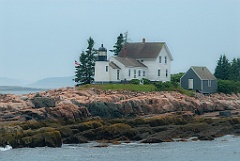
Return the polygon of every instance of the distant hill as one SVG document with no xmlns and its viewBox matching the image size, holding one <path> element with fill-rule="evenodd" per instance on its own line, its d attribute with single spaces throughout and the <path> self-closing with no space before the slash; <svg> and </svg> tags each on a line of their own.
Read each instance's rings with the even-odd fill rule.
<svg viewBox="0 0 240 161">
<path fill-rule="evenodd" d="M 32 82 L 25 80 L 21 80 L 15 79 L 4 77 L 0 77 L 0 86 L 25 86 L 31 83 L 32 83 Z"/>
<path fill-rule="evenodd" d="M 16 86 L 0 86 L 0 91 L 33 91 L 40 90 L 38 91 L 43 90 L 45 89 L 35 88 L 26 87 Z"/>
<path fill-rule="evenodd" d="M 43 79 L 36 82 L 32 84 L 28 85 L 28 87 L 38 88 L 51 89 L 56 88 L 69 87 L 73 87 L 75 84 L 73 80 L 75 78 L 72 76 L 68 76 L 70 77 L 52 77 Z"/>
</svg>

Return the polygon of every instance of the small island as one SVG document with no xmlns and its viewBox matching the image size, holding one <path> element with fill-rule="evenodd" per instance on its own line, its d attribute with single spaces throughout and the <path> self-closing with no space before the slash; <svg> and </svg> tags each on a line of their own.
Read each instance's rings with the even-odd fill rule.
<svg viewBox="0 0 240 161">
<path fill-rule="evenodd" d="M 108 144 L 119 144 L 123 142 L 128 143 L 133 141 L 137 141 L 143 143 L 154 143 L 178 141 L 195 140 L 213 140 L 214 138 L 229 134 L 236 135 L 240 135 L 240 117 L 239 113 L 240 107 L 240 96 L 237 94 L 225 94 L 219 93 L 208 95 L 204 95 L 200 93 L 184 94 L 180 91 L 155 91 L 155 85 L 140 85 L 128 84 L 116 85 L 113 84 L 109 85 L 88 85 L 82 86 L 76 89 L 72 88 L 65 88 L 57 89 L 31 94 L 22 95 L 0 94 L 0 105 L 1 109 L 0 118 L 0 146 L 10 145 L 14 148 L 29 147 L 60 147 L 64 144 L 71 144 L 86 143 L 92 141 L 97 141 L 105 145 L 99 147 L 104 147 Z M 134 90 L 124 90 L 124 85 L 128 89 L 134 88 Z M 145 91 L 139 91 L 136 89 L 145 89 Z M 116 90 L 117 87 L 122 89 Z"/>
</svg>

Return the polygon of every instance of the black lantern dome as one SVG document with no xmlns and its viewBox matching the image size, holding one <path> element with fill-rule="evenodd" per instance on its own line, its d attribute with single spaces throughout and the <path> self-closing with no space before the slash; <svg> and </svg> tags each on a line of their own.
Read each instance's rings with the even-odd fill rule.
<svg viewBox="0 0 240 161">
<path fill-rule="evenodd" d="M 107 59 L 107 49 L 103 47 L 103 43 L 100 48 L 98 50 L 98 61 L 106 61 Z"/>
</svg>

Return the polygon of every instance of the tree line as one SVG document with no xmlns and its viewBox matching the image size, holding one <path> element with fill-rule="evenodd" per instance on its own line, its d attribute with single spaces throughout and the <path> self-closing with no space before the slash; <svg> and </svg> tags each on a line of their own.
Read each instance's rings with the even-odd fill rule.
<svg viewBox="0 0 240 161">
<path fill-rule="evenodd" d="M 221 55 L 218 61 L 217 62 L 217 66 L 216 66 L 214 75 L 218 80 L 218 92 L 229 93 L 240 93 L 240 58 L 233 58 L 231 62 L 229 60 L 226 56 L 227 55 Z"/>
</svg>

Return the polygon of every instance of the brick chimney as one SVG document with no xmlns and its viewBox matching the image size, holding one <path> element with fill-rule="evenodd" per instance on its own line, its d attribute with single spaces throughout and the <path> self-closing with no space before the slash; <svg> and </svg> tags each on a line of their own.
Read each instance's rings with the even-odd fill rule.
<svg viewBox="0 0 240 161">
<path fill-rule="evenodd" d="M 142 43 L 145 43 L 146 41 L 146 39 L 144 37 L 142 40 Z"/>
</svg>

